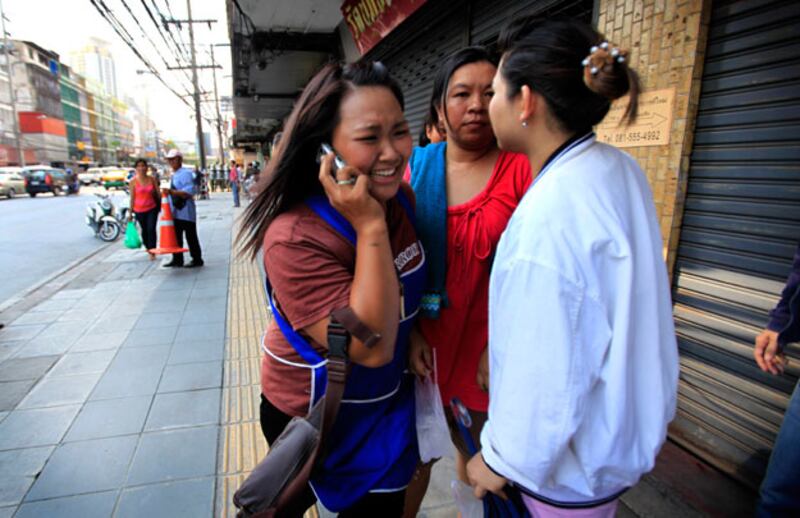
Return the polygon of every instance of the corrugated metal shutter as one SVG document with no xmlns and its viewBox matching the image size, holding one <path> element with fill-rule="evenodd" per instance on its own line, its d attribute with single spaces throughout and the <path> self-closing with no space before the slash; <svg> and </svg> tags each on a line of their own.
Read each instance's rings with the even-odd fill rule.
<svg viewBox="0 0 800 518">
<path fill-rule="evenodd" d="M 383 61 L 402 86 L 406 102 L 406 114 L 413 136 L 418 134 L 426 117 L 431 95 L 433 78 L 437 69 L 450 53 L 469 44 L 492 44 L 499 32 L 514 16 L 531 13 L 546 15 L 575 16 L 587 22 L 591 21 L 593 0 L 497 0 L 493 1 L 475 0 L 465 0 L 449 2 L 441 0 L 430 1 L 367 55 L 366 59 Z"/>
<path fill-rule="evenodd" d="M 774 306 L 790 268 L 794 249 L 800 237 L 800 41 L 795 30 L 800 17 L 800 2 L 749 0 L 714 3 L 690 170 L 687 196 L 675 273 L 674 308 L 682 366 L 678 415 L 670 430 L 672 438 L 716 466 L 755 488 L 760 481 L 790 394 L 799 375 L 797 345 L 790 346 L 791 365 L 787 375 L 775 377 L 761 373 L 752 359 L 753 339 L 766 323 L 768 311 Z"/>
<path fill-rule="evenodd" d="M 464 2 L 440 2 L 432 1 L 421 9 L 409 20 L 383 42 L 376 51 L 369 54 L 368 59 L 382 60 L 402 87 L 405 99 L 405 113 L 415 140 L 421 129 L 427 114 L 432 88 L 433 78 L 437 69 L 448 55 L 467 44 L 467 34 L 465 29 L 467 12 Z"/>
<path fill-rule="evenodd" d="M 471 40 L 472 44 L 492 45 L 503 28 L 509 21 L 524 15 L 535 14 L 544 17 L 553 17 L 557 16 L 575 18 L 591 24 L 594 0 L 495 0 L 493 1 L 474 1 L 470 28 Z"/>
</svg>

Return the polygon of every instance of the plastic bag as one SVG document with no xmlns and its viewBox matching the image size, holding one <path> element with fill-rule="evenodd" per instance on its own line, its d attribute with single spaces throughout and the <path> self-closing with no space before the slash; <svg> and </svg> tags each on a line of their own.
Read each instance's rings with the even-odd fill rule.
<svg viewBox="0 0 800 518">
<path fill-rule="evenodd" d="M 459 480 L 451 480 L 451 490 L 453 498 L 459 511 L 460 518 L 484 518 L 484 506 L 483 501 L 475 497 L 474 492 L 472 487 Z"/>
<path fill-rule="evenodd" d="M 141 247 L 142 243 L 136 227 L 135 223 L 131 221 L 127 223 L 124 241 L 124 246 L 131 249 L 137 249 Z"/>
<path fill-rule="evenodd" d="M 433 459 L 448 456 L 452 453 L 452 448 L 449 430 L 446 420 L 438 386 L 429 375 L 422 379 L 416 377 L 415 388 L 416 422 L 417 435 L 420 455 L 422 462 L 426 463 Z"/>
</svg>

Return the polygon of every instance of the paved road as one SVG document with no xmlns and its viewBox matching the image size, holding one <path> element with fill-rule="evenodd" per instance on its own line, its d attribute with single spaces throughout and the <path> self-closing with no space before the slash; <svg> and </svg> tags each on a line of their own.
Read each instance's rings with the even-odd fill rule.
<svg viewBox="0 0 800 518">
<path fill-rule="evenodd" d="M 99 188 L 82 189 L 80 195 L 54 197 L 49 194 L 40 194 L 35 199 L 23 195 L 11 200 L 0 199 L 0 304 L 21 291 L 34 285 L 44 278 L 101 246 L 103 242 L 93 236 L 84 219 L 85 207 L 94 198 L 91 193 Z"/>
</svg>

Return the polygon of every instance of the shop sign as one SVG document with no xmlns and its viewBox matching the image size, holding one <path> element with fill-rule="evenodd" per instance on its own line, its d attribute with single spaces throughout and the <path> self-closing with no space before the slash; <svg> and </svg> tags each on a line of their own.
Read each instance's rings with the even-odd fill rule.
<svg viewBox="0 0 800 518">
<path fill-rule="evenodd" d="M 675 88 L 658 90 L 642 93 L 639 97 L 639 106 L 637 120 L 629 126 L 620 123 L 629 103 L 629 97 L 626 96 L 614 102 L 607 116 L 596 128 L 597 140 L 622 148 L 669 145 L 670 141 L 675 93 Z"/>
<path fill-rule="evenodd" d="M 424 4 L 427 0 L 345 0 L 341 7 L 342 14 L 349 28 L 358 49 L 362 55 L 366 53 Z"/>
</svg>

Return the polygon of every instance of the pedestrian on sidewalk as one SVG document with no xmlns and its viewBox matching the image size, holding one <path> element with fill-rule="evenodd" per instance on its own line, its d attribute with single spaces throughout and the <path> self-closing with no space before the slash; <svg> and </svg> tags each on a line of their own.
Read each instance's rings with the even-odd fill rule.
<svg viewBox="0 0 800 518">
<path fill-rule="evenodd" d="M 755 516 L 762 518 L 784 516 L 800 516 L 800 381 L 795 386 L 784 416 L 783 422 L 773 447 L 766 473 L 760 489 L 759 499 Z M 783 374 L 787 361 L 783 350 L 788 343 L 800 341 L 800 242 L 795 251 L 792 268 L 778 303 L 770 313 L 770 319 L 766 328 L 756 337 L 754 352 L 755 361 L 763 371 L 775 375 Z"/>
<path fill-rule="evenodd" d="M 224 165 L 218 162 L 214 164 L 213 169 L 212 191 L 215 192 L 219 191 L 223 191 L 223 173 Z"/>
<path fill-rule="evenodd" d="M 229 175 L 229 180 L 233 195 L 234 207 L 240 207 L 239 191 L 241 174 L 240 173 L 241 170 L 234 159 L 231 162 L 231 167 Z"/>
<path fill-rule="evenodd" d="M 195 184 L 194 175 L 192 170 L 183 166 L 183 161 L 182 153 L 176 149 L 171 149 L 166 157 L 169 165 L 172 170 L 172 176 L 169 188 L 162 191 L 169 195 L 178 247 L 182 247 L 185 233 L 192 259 L 185 267 L 191 268 L 203 266 L 202 253 L 196 227 Z M 170 262 L 166 263 L 163 267 L 184 267 L 184 260 L 183 253 L 175 253 Z"/>
<path fill-rule="evenodd" d="M 351 365 L 337 419 L 325 436 L 326 456 L 320 461 L 302 500 L 281 516 L 298 517 L 319 497 L 323 505 L 343 518 L 364 516 L 401 517 L 406 489 L 417 464 L 413 378 L 405 373 L 408 366 L 408 337 L 417 310 L 425 276 L 425 259 L 413 225 L 413 191 L 401 180 L 413 143 L 403 112 L 403 97 L 399 86 L 382 64 L 366 62 L 349 65 L 329 64 L 316 74 L 299 98 L 288 121 L 277 154 L 271 159 L 264 186 L 245 210 L 240 240 L 253 259 L 261 250 L 269 285 L 268 292 L 274 316 L 265 334 L 262 368 L 261 426 L 268 443 L 272 444 L 294 416 L 303 416 L 320 397 L 326 355 L 328 330 L 334 310 L 348 312 L 360 325 L 347 327 Z M 331 144 L 346 165 L 333 169 L 334 153 L 323 156 L 321 166 L 314 163 L 322 143 Z"/>
<path fill-rule="evenodd" d="M 148 164 L 145 159 L 138 159 L 135 163 L 135 174 L 129 184 L 130 204 L 132 211 L 129 216 L 129 222 L 135 217 L 139 224 L 142 232 L 142 241 L 150 257 L 150 260 L 154 260 L 156 256 L 149 251 L 157 247 L 157 237 L 156 232 L 160 207 L 160 189 L 157 179 L 147 174 Z"/>
<path fill-rule="evenodd" d="M 459 430 L 449 404 L 453 398 L 459 398 L 470 413 L 473 442 L 478 443 L 489 405 L 488 342 L 488 296 L 490 271 L 496 246 L 514 209 L 531 183 L 530 167 L 526 155 L 499 150 L 489 120 L 488 109 L 497 62 L 483 47 L 468 47 L 455 52 L 445 60 L 434 81 L 432 104 L 446 132 L 446 141 L 415 149 L 409 162 L 408 178 L 416 194 L 418 227 L 430 268 L 417 331 L 411 335 L 410 365 L 417 375 L 426 376 L 432 372 L 435 358 L 437 380 L 456 453 L 456 475 L 467 485 L 466 463 L 471 453 Z M 427 489 L 432 462 L 419 468 L 408 490 L 405 517 L 415 517 Z"/>
<path fill-rule="evenodd" d="M 488 419 L 481 435 L 481 451 L 468 463 L 468 474 L 478 496 L 506 491 L 510 480 L 533 517 L 613 517 L 621 494 L 652 468 L 677 406 L 678 356 L 666 266 L 662 256 L 662 238 L 649 185 L 643 171 L 627 153 L 597 141 L 591 129 L 606 116 L 613 100 L 630 93 L 626 119 L 635 118 L 638 96 L 638 76 L 628 65 L 625 52 L 604 41 L 604 37 L 583 22 L 521 19 L 502 32 L 499 44 L 502 56 L 489 109 L 490 118 L 501 149 L 527 154 L 535 180 L 515 211 L 499 243 L 491 275 L 489 297 L 490 402 Z"/>
</svg>

